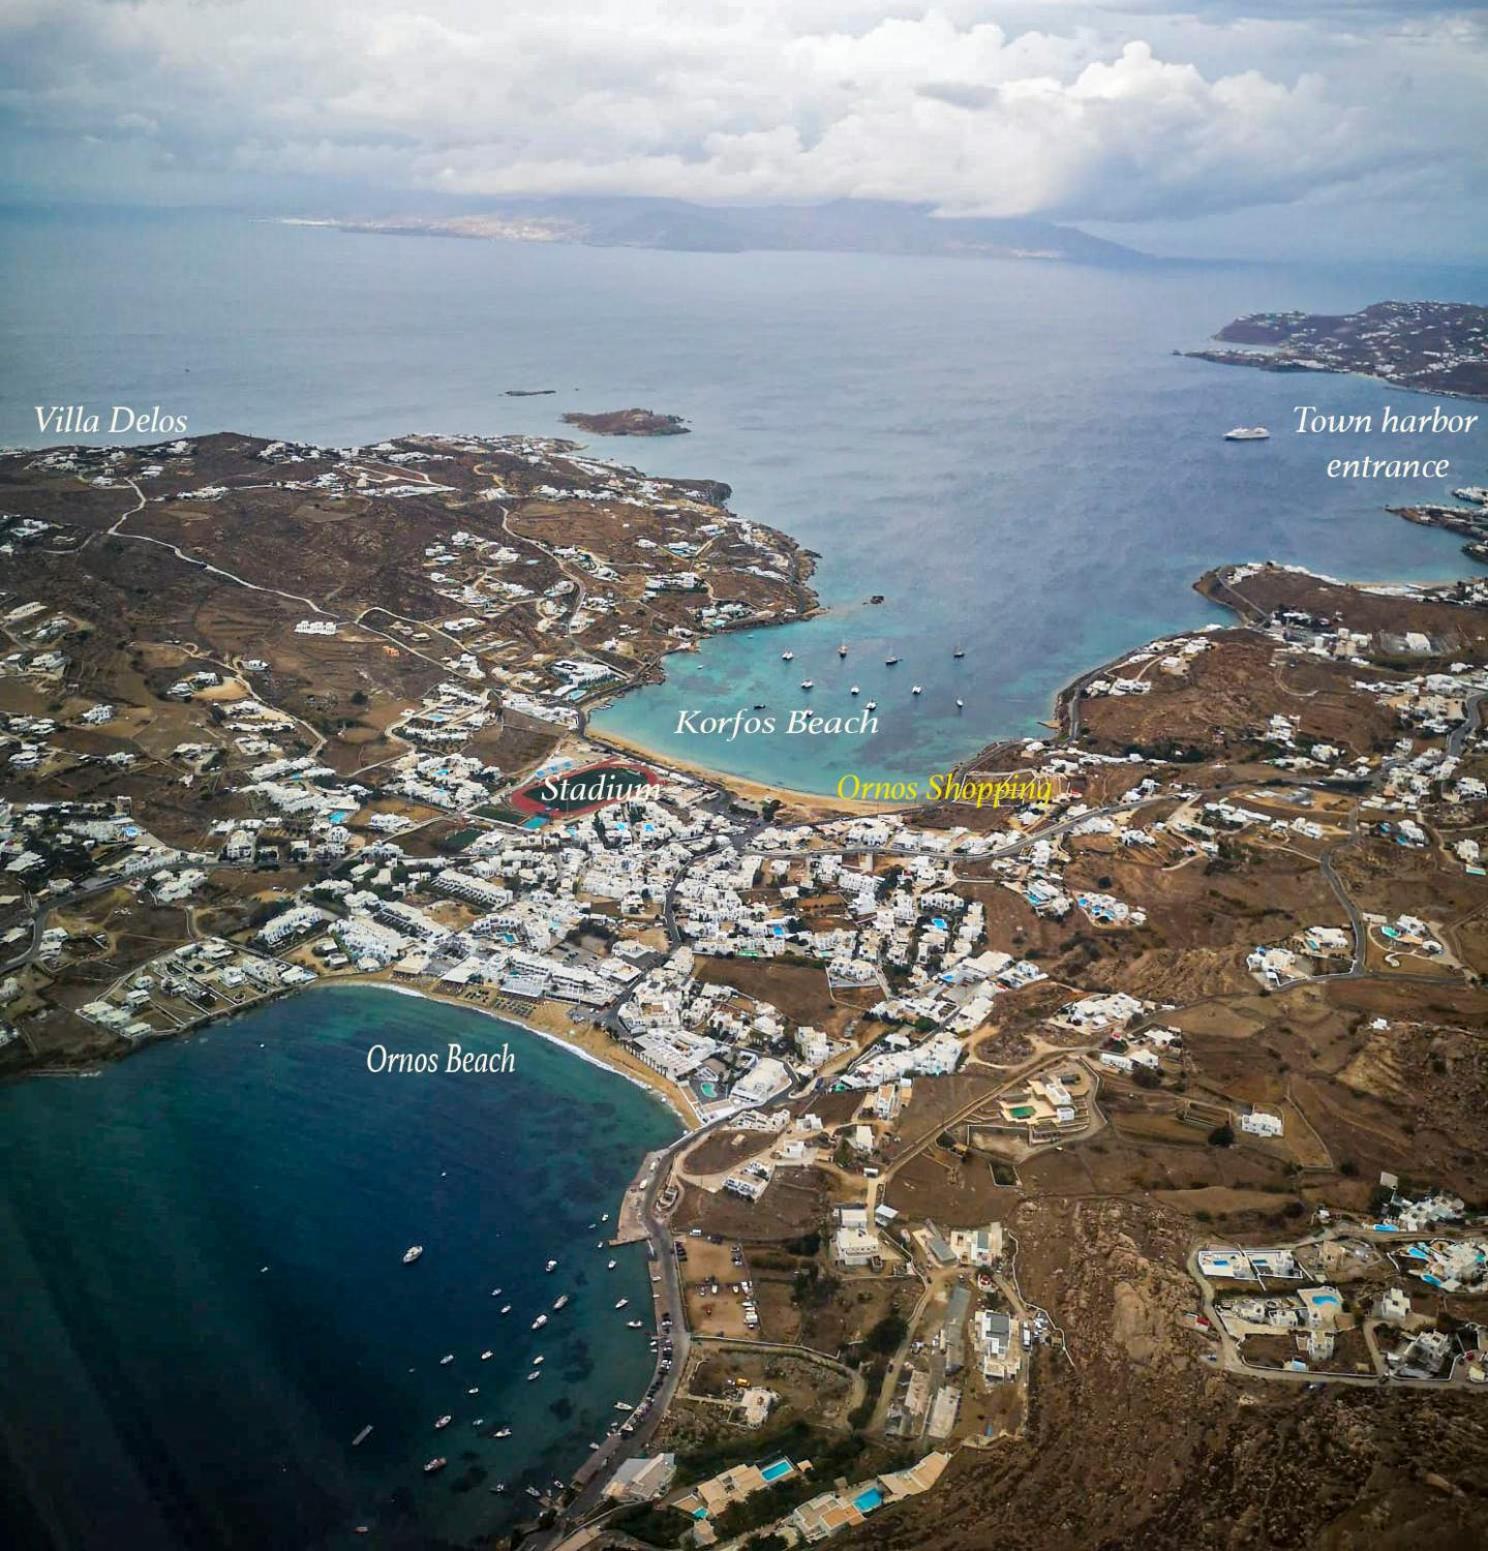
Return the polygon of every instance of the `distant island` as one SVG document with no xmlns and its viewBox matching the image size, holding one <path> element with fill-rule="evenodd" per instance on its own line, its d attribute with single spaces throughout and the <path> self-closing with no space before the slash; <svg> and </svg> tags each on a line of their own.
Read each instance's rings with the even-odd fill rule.
<svg viewBox="0 0 1488 1551">
<path fill-rule="evenodd" d="M 1270 371 L 1354 373 L 1375 377 L 1400 387 L 1445 395 L 1488 398 L 1488 308 L 1459 303 L 1384 301 L 1347 315 L 1320 315 L 1295 311 L 1244 315 L 1224 326 L 1214 338 L 1237 348 L 1185 351 L 1191 358 Z"/>
<path fill-rule="evenodd" d="M 597 413 L 569 412 L 562 416 L 563 421 L 591 433 L 612 436 L 663 436 L 687 434 L 689 429 L 680 416 L 655 412 L 650 409 L 633 408 Z"/>
<path fill-rule="evenodd" d="M 570 197 L 503 201 L 478 211 L 300 219 L 291 224 L 324 225 L 344 231 L 705 252 L 786 251 L 841 251 L 1058 261 L 1122 267 L 1158 262 L 1144 253 L 1053 222 L 1031 218 L 945 217 L 929 205 L 847 199 L 807 206 L 708 207 L 677 200 L 609 197 Z"/>
</svg>

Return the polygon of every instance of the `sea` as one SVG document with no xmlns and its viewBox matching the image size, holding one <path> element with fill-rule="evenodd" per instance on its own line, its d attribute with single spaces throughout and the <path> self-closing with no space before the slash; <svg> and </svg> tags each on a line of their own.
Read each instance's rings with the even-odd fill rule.
<svg viewBox="0 0 1488 1551">
<path fill-rule="evenodd" d="M 1488 482 L 1485 427 L 1454 437 L 1296 434 L 1297 405 L 1333 414 L 1471 408 L 1353 377 L 1274 375 L 1183 358 L 1235 314 L 1261 309 L 1349 310 L 1389 296 L 1488 301 L 1488 269 L 1175 263 L 1112 270 L 1049 263 L 797 253 L 726 255 L 356 234 L 217 212 L 0 211 L 0 445 L 45 446 L 37 404 L 186 416 L 189 435 L 224 429 L 349 446 L 413 431 L 566 435 L 562 412 L 640 406 L 687 417 L 685 437 L 586 441 L 593 451 L 657 474 L 726 480 L 736 512 L 786 531 L 815 553 L 822 614 L 804 623 L 715 637 L 597 717 L 595 728 L 724 772 L 820 793 L 844 780 L 924 778 L 998 737 L 1039 734 L 1062 684 L 1151 636 L 1225 620 L 1191 588 L 1206 567 L 1263 557 L 1368 580 L 1434 580 L 1473 571 L 1454 537 L 1405 524 L 1385 508 Z M 293 998 L 83 1079 L 38 1079 L 0 1091 L 0 1243 L 8 1293 L 0 1337 L 0 1484 L 21 1545 L 338 1546 L 358 1522 L 410 1544 L 466 1544 L 503 1522 L 511 1492 L 574 1470 L 618 1398 L 634 1398 L 651 1369 L 644 1335 L 625 1330 L 609 1296 L 648 1290 L 641 1250 L 605 1273 L 594 1229 L 645 1151 L 675 1135 L 676 1122 L 642 1091 L 533 1038 L 460 1009 L 341 988 Z M 437 1045 L 513 1042 L 517 1080 L 368 1075 L 367 1044 Z M 877 701 L 874 732 L 714 738 L 687 731 L 688 712 L 847 715 Z M 1327 461 L 1364 455 L 1451 459 L 1443 481 L 1330 479 Z M 561 1286 L 575 1301 L 536 1341 L 529 1320 Z M 1269 442 L 1227 444 L 1225 429 L 1266 424 Z M 511 1440 L 480 1440 L 473 1417 L 512 1424 Z M 451 1465 L 427 1481 L 419 1466 L 437 1450 Z M 541 1349 L 544 1379 L 524 1380 Z"/>
<path fill-rule="evenodd" d="M 174 1042 L 154 1044 L 92 1078 L 36 1078 L 0 1090 L 0 1262 L 5 1267 L 0 1372 L 0 1478 L 6 1546 L 212 1548 L 472 1545 L 537 1508 L 524 1489 L 568 1478 L 652 1377 L 650 1274 L 645 1244 L 601 1248 L 640 1156 L 680 1135 L 678 1120 L 648 1091 L 521 1028 L 466 1008 L 358 986 L 314 988 Z M 452 1040 L 468 1051 L 511 1051 L 515 1070 L 497 1075 L 369 1071 L 372 1047 L 444 1057 Z M 449 1465 L 431 1477 L 421 1467 L 438 1455 Z"/>
<path fill-rule="evenodd" d="M 5 357 L 0 444 L 43 445 L 34 405 L 80 403 L 186 415 L 191 432 L 227 429 L 348 445 L 409 431 L 568 433 L 563 412 L 640 406 L 687 417 L 689 435 L 654 439 L 583 438 L 595 452 L 657 473 L 727 481 L 736 512 L 784 530 L 820 556 L 815 581 L 825 611 L 796 626 L 726 635 L 668 661 L 666 682 L 626 696 L 594 719 L 594 727 L 716 770 L 818 793 L 843 779 L 922 779 L 1001 736 L 1039 735 L 1065 682 L 1156 634 L 1228 619 L 1191 588 L 1216 563 L 1269 558 L 1356 580 L 1433 580 L 1475 570 L 1450 534 L 1410 527 L 1385 509 L 1488 481 L 1488 424 L 1460 436 L 1297 434 L 1296 405 L 1345 414 L 1475 408 L 1350 376 L 1272 374 L 1183 358 L 1233 316 L 1258 309 L 1349 310 L 1389 297 L 1488 302 L 1488 268 L 1173 264 L 1111 270 L 1058 263 L 813 253 L 707 254 L 366 234 L 212 214 L 0 216 L 7 275 L 0 311 Z M 1446 481 L 1329 478 L 1328 461 L 1361 456 L 1450 459 Z M 726 739 L 693 731 L 698 719 L 761 705 L 778 732 Z M 873 732 L 786 733 L 791 711 L 844 718 L 877 702 Z M 1229 427 L 1267 425 L 1269 442 L 1226 444 Z"/>
</svg>

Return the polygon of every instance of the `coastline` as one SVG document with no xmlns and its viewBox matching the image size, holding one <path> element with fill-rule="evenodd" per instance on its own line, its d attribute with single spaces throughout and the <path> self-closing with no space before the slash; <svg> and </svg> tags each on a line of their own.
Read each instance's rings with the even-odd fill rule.
<svg viewBox="0 0 1488 1551">
<path fill-rule="evenodd" d="M 819 793 L 775 785 L 713 769 L 699 761 L 679 758 L 650 748 L 633 737 L 587 729 L 583 735 L 589 742 L 633 755 L 664 768 L 671 768 L 727 788 L 746 798 L 763 801 L 774 800 L 815 817 L 852 813 L 869 815 L 902 810 L 907 806 L 903 803 L 841 798 L 832 793 Z"/>
<path fill-rule="evenodd" d="M 545 1029 L 523 1018 L 478 1002 L 433 991 L 411 984 L 367 977 L 350 976 L 319 981 L 318 986 L 353 985 L 462 1008 L 520 1028 L 525 1032 L 562 1048 L 587 1064 L 609 1072 L 651 1093 L 668 1108 L 683 1126 L 685 1135 L 699 1130 L 703 1123 L 684 1094 L 660 1075 L 636 1064 L 638 1070 L 606 1058 L 580 1041 L 568 1039 L 554 1030 Z"/>
</svg>

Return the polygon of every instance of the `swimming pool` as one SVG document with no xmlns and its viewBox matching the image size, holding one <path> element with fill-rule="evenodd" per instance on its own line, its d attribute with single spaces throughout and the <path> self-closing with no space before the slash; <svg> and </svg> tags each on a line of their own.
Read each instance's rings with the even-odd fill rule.
<svg viewBox="0 0 1488 1551">
<path fill-rule="evenodd" d="M 854 1506 L 865 1514 L 871 1512 L 881 1505 L 883 1500 L 882 1493 L 874 1486 L 866 1490 L 853 1499 Z"/>
<path fill-rule="evenodd" d="M 761 1469 L 761 1475 L 766 1482 L 773 1482 L 792 1472 L 794 1468 L 791 1462 L 787 1459 L 782 1458 Z"/>
</svg>

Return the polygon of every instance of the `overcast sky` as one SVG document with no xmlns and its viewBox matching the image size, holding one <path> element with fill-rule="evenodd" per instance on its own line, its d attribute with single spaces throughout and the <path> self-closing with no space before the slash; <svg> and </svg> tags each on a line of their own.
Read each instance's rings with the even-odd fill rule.
<svg viewBox="0 0 1488 1551">
<path fill-rule="evenodd" d="M 711 202 L 812 201 L 847 196 L 930 201 L 946 214 L 1034 214 L 1076 222 L 1127 241 L 1156 237 L 1163 251 L 1323 252 L 1363 245 L 1373 251 L 1477 256 L 1488 233 L 1488 6 L 1329 0 L 1025 0 L 887 4 L 879 0 L 145 0 L 0 0 L 0 197 L 249 205 L 293 211 L 430 211 L 513 194 L 653 194 Z"/>
</svg>

